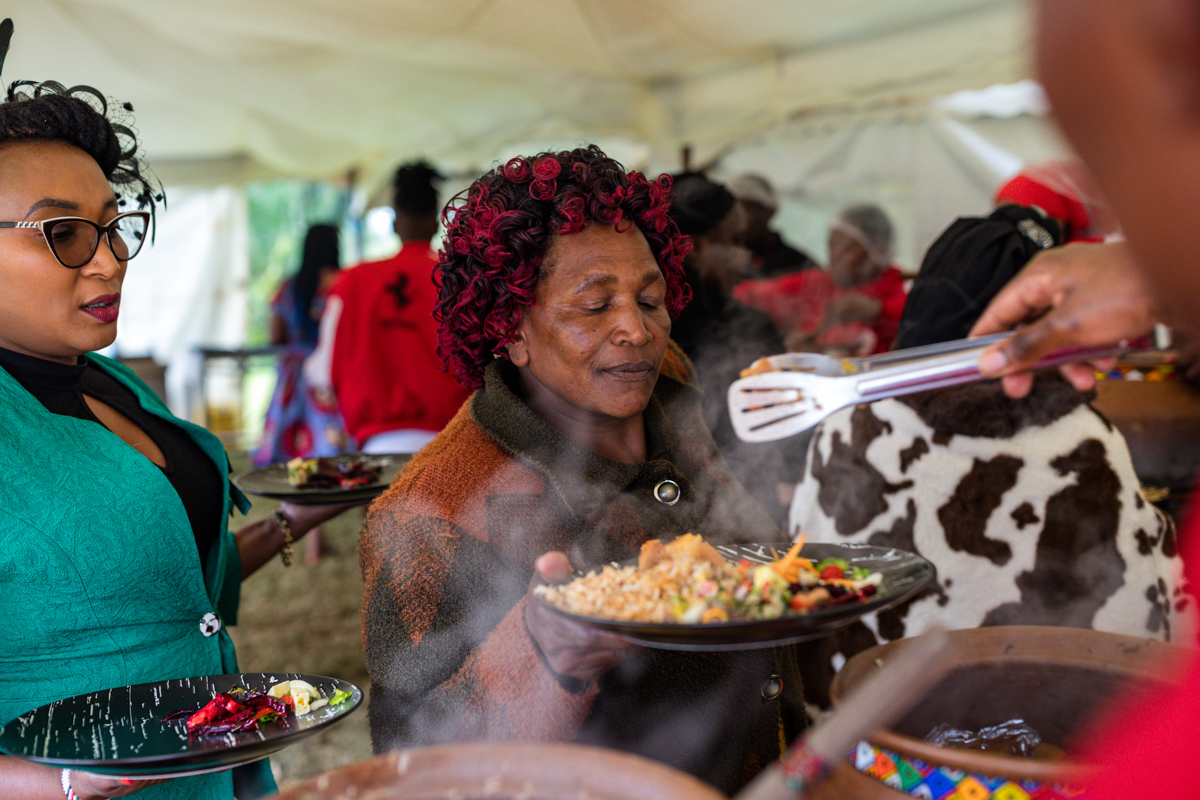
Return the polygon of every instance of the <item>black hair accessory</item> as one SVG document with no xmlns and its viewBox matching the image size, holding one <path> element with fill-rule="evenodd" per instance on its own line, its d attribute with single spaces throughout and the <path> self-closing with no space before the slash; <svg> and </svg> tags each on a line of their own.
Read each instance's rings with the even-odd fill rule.
<svg viewBox="0 0 1200 800">
<path fill-rule="evenodd" d="M 2 72 L 4 60 L 6 58 L 14 28 L 11 18 L 5 18 L 0 24 L 0 72 Z"/>
</svg>

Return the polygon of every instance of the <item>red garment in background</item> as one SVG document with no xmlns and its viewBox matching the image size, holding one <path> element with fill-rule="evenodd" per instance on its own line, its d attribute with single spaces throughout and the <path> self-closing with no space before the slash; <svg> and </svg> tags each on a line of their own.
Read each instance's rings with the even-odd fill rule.
<svg viewBox="0 0 1200 800">
<path fill-rule="evenodd" d="M 1182 684 L 1152 693 L 1136 704 L 1127 702 L 1109 714 L 1080 756 L 1083 761 L 1103 765 L 1089 783 L 1084 797 L 1088 800 L 1134 800 L 1138 798 L 1200 798 L 1200 781 L 1194 761 L 1200 748 L 1200 654 L 1193 653 L 1182 668 Z M 1193 501 L 1180 530 L 1180 544 L 1189 578 L 1193 579 L 1200 554 L 1200 502 Z M 1197 642 L 1181 644 L 1195 648 Z"/>
<path fill-rule="evenodd" d="M 825 269 L 810 269 L 776 278 L 744 281 L 734 288 L 733 295 L 737 301 L 766 313 L 785 336 L 792 332 L 813 333 L 823 326 L 825 306 L 832 300 L 849 293 L 856 293 L 879 299 L 883 306 L 879 317 L 871 327 L 876 339 L 874 353 L 887 351 L 893 344 L 906 299 L 902 275 L 897 267 L 889 267 L 873 282 L 847 290 L 838 288 Z M 853 329 L 858 326 L 837 325 L 825 332 L 832 338 L 843 338 L 847 328 Z"/>
<path fill-rule="evenodd" d="M 432 278 L 436 258 L 428 246 L 408 244 L 395 256 L 387 260 L 364 263 L 341 272 L 329 296 L 340 298 L 342 305 L 333 345 L 331 380 L 347 430 L 359 444 L 381 432 L 403 429 L 441 430 L 469 395 L 449 373 L 443 371 L 436 350 L 437 325 L 431 314 L 437 300 Z"/>
</svg>

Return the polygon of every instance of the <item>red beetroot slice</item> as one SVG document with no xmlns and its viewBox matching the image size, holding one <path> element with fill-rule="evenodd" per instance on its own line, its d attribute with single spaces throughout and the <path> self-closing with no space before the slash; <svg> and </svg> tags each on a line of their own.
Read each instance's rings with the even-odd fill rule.
<svg viewBox="0 0 1200 800">
<path fill-rule="evenodd" d="M 195 735 L 201 736 L 206 735 L 223 734 L 241 730 L 246 723 L 252 722 L 258 710 L 250 708 L 228 716 L 219 720 L 198 726 L 189 732 Z"/>
<path fill-rule="evenodd" d="M 186 728 L 189 733 L 193 732 L 197 727 L 209 724 L 222 717 L 227 715 L 222 701 L 219 695 L 213 698 L 210 702 L 190 716 L 187 720 L 186 724 Z"/>
</svg>

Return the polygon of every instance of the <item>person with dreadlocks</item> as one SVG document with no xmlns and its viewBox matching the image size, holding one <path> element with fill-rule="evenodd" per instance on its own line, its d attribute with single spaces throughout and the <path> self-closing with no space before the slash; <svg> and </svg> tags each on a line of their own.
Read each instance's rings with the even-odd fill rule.
<svg viewBox="0 0 1200 800">
<path fill-rule="evenodd" d="M 423 160 L 399 166 L 394 177 L 395 230 L 401 240 L 401 252 L 386 260 L 364 263 L 343 271 L 333 286 L 321 320 L 318 349 L 306 362 L 305 373 L 316 386 L 331 388 L 349 435 L 361 451 L 375 453 L 414 453 L 431 440 L 456 413 L 468 394 L 443 368 L 437 354 L 436 324 L 431 315 L 437 298 L 433 276 L 436 259 L 429 243 L 438 230 L 439 203 L 436 183 L 442 179 L 437 171 Z"/>
<path fill-rule="evenodd" d="M 94 353 L 115 341 L 126 267 L 148 237 L 162 193 L 140 157 L 139 142 L 124 119 L 132 107 L 111 105 L 92 87 L 16 81 L 0 105 L 0 360 L 0 481 L 4 485 L 0 521 L 0 618 L 5 621 L 0 653 L 0 725 L 54 700 L 125 685 L 239 671 L 232 641 L 223 626 L 236 623 L 240 582 L 281 551 L 287 564 L 291 542 L 345 507 L 283 505 L 274 516 L 231 532 L 226 521 L 235 507 L 245 513 L 250 503 L 228 482 L 229 463 L 220 441 L 205 429 L 175 418 L 157 396 L 124 365 Z M 0 782 L 5 800 L 95 800 L 138 792 L 148 800 L 231 800 L 262 796 L 275 788 L 265 761 L 234 770 L 150 785 L 0 756 Z"/>
<path fill-rule="evenodd" d="M 514 158 L 478 179 L 447 213 L 437 310 L 440 351 L 458 379 L 475 393 L 438 437 L 417 455 L 369 511 L 360 547 L 364 576 L 363 635 L 371 681 L 369 716 L 375 751 L 452 741 L 513 739 L 574 742 L 611 747 L 672 764 L 731 793 L 780 754 L 780 739 L 790 740 L 804 724 L 800 682 L 789 647 L 730 653 L 694 653 L 634 647 L 620 637 L 566 620 L 527 595 L 539 581 L 566 582 L 572 571 L 637 556 L 643 542 L 695 532 L 716 543 L 778 541 L 781 532 L 734 478 L 705 427 L 694 369 L 670 338 L 672 323 L 690 297 L 682 265 L 691 244 L 671 219 L 668 176 L 651 181 L 592 148 Z"/>
</svg>

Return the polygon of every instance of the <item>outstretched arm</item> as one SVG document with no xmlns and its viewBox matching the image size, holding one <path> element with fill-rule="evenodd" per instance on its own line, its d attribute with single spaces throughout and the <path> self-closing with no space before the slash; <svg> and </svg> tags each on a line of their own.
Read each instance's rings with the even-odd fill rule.
<svg viewBox="0 0 1200 800">
<path fill-rule="evenodd" d="M 273 516 L 245 526 L 234 533 L 242 566 L 243 579 L 250 576 L 284 548 L 286 541 L 282 520 Z M 326 505 L 300 505 L 284 502 L 280 509 L 293 542 L 297 541 L 318 525 L 361 503 Z"/>
<path fill-rule="evenodd" d="M 0 756 L 0 786 L 4 787 L 4 797 L 8 800 L 62 800 L 64 793 L 62 770 L 6 756 Z M 145 781 L 122 781 L 116 778 L 90 773 L 72 770 L 68 777 L 69 784 L 78 800 L 105 800 L 130 795 L 146 787 L 161 783 L 161 780 Z"/>
</svg>

